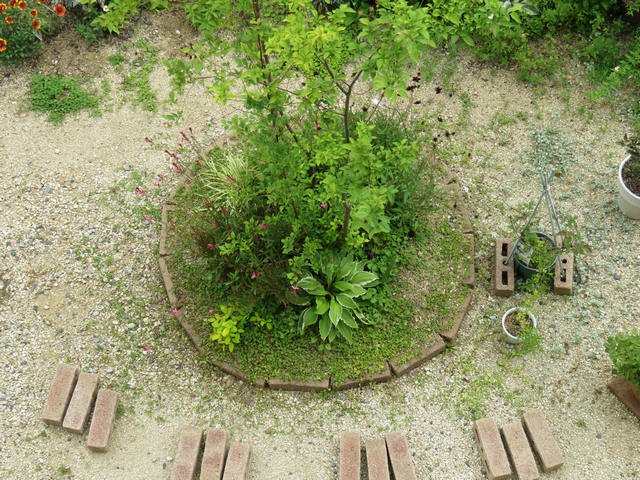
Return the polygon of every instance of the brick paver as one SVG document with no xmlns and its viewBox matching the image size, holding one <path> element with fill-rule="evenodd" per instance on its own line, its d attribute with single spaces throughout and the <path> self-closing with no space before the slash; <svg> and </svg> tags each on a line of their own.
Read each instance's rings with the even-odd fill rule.
<svg viewBox="0 0 640 480">
<path fill-rule="evenodd" d="M 171 480 L 193 480 L 197 466 L 202 438 L 202 432 L 201 428 L 192 426 L 184 426 L 182 429 L 174 465 L 171 475 Z"/>
<path fill-rule="evenodd" d="M 307 391 L 311 392 L 316 391 L 322 391 L 329 390 L 330 382 L 329 377 L 319 381 L 291 381 L 274 378 L 268 380 L 269 388 L 274 390 L 301 391 Z"/>
<path fill-rule="evenodd" d="M 542 411 L 536 409 L 524 413 L 522 418 L 525 430 L 540 461 L 542 471 L 546 473 L 558 469 L 563 465 L 564 461 L 562 454 L 549 427 L 545 416 Z"/>
<path fill-rule="evenodd" d="M 614 376 L 614 378 L 608 385 L 608 387 L 617 398 L 640 420 L 640 403 L 633 392 L 631 387 L 632 385 L 630 381 L 626 381 L 622 376 Z"/>
<path fill-rule="evenodd" d="M 461 306 L 456 316 L 452 326 L 447 330 L 442 330 L 439 332 L 441 337 L 450 342 L 452 342 L 458 337 L 459 330 L 468 310 L 474 294 L 470 291 Z"/>
<path fill-rule="evenodd" d="M 62 425 L 63 429 L 73 433 L 83 434 L 85 430 L 100 384 L 100 376 L 83 372 L 79 376 L 70 402 Z"/>
<path fill-rule="evenodd" d="M 368 440 L 366 443 L 366 452 L 368 475 L 368 480 L 390 480 L 387 449 L 385 439 L 378 439 Z"/>
<path fill-rule="evenodd" d="M 118 393 L 112 390 L 105 389 L 101 389 L 98 393 L 92 420 L 90 425 L 87 443 L 88 448 L 93 451 L 104 452 L 108 451 L 109 444 L 114 425 L 118 401 Z"/>
<path fill-rule="evenodd" d="M 389 361 L 389 365 L 397 377 L 403 376 L 432 358 L 442 352 L 446 347 L 445 343 L 439 335 L 435 335 L 436 343 L 427 349 L 421 349 L 419 355 L 404 363 L 400 364 L 399 361 L 399 356 Z"/>
<path fill-rule="evenodd" d="M 210 428 L 206 437 L 206 442 L 201 467 L 200 480 L 221 480 L 227 452 L 228 434 L 225 430 Z"/>
<path fill-rule="evenodd" d="M 522 425 L 520 422 L 516 422 L 503 426 L 501 431 L 506 449 L 510 457 L 517 476 L 518 480 L 539 480 L 540 477 L 532 451 Z"/>
<path fill-rule="evenodd" d="M 57 426 L 61 426 L 78 377 L 79 371 L 77 367 L 65 364 L 59 364 L 56 371 L 42 414 L 42 420 L 46 423 Z"/>
<path fill-rule="evenodd" d="M 223 478 L 223 480 L 246 480 L 248 471 L 251 452 L 251 446 L 248 444 L 233 442 L 228 453 Z"/>
<path fill-rule="evenodd" d="M 508 478 L 511 474 L 511 470 L 505 449 L 504 448 L 496 422 L 492 417 L 478 420 L 473 423 L 473 428 L 476 438 L 481 458 L 489 480 L 502 480 Z"/>
<path fill-rule="evenodd" d="M 340 436 L 340 463 L 339 480 L 360 480 L 360 467 L 361 461 L 360 438 L 360 432 L 342 432 Z"/>
<path fill-rule="evenodd" d="M 386 435 L 386 444 L 394 476 L 398 480 L 417 480 L 410 452 L 405 434 L 401 431 L 394 431 L 396 432 L 391 432 Z"/>
</svg>

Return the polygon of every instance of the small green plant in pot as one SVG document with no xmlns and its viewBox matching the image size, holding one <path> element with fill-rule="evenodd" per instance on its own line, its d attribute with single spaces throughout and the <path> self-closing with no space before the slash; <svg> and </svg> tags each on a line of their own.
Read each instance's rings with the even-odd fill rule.
<svg viewBox="0 0 640 480">
<path fill-rule="evenodd" d="M 626 380 L 631 382 L 636 398 L 640 400 L 640 335 L 635 327 L 630 334 L 618 334 L 614 337 L 609 337 L 605 345 L 605 350 L 616 367 L 612 371 L 613 375 L 623 376 Z"/>
<path fill-rule="evenodd" d="M 316 256 L 317 274 L 304 272 L 302 278 L 292 287 L 295 293 L 290 296 L 291 303 L 309 306 L 302 311 L 299 318 L 298 329 L 301 334 L 308 327 L 313 325 L 319 321 L 319 329 L 322 340 L 332 342 L 338 334 L 351 341 L 352 335 L 352 330 L 358 328 L 358 321 L 365 324 L 370 323 L 360 307 L 367 305 L 367 288 L 377 285 L 378 278 L 375 274 L 364 270 L 365 261 L 356 262 L 351 255 L 345 256 L 342 252 Z"/>
<path fill-rule="evenodd" d="M 516 244 L 516 249 L 515 262 L 519 273 L 525 279 L 529 279 L 538 272 L 545 271 L 549 271 L 555 264 L 557 256 L 557 250 L 555 241 L 545 233 L 530 231 L 527 227 Z"/>
</svg>

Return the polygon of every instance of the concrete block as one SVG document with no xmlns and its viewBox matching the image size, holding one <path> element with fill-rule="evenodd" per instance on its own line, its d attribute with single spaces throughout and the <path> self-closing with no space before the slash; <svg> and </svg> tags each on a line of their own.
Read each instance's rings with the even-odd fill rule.
<svg viewBox="0 0 640 480">
<path fill-rule="evenodd" d="M 200 480 L 221 480 L 225 464 L 225 460 L 227 452 L 228 434 L 225 430 L 210 428 L 206 437 L 206 442 L 201 467 Z"/>
<path fill-rule="evenodd" d="M 471 232 L 470 234 L 464 234 L 465 239 L 469 244 L 468 259 L 466 259 L 463 265 L 462 278 L 462 283 L 472 288 L 476 287 L 475 286 L 475 260 L 474 236 Z"/>
<path fill-rule="evenodd" d="M 494 275 L 495 283 L 495 296 L 511 297 L 514 293 L 515 285 L 515 277 L 514 262 L 513 255 L 505 266 L 506 261 L 514 247 L 513 241 L 507 238 L 499 238 L 496 240 L 495 253 Z"/>
<path fill-rule="evenodd" d="M 556 262 L 554 280 L 554 293 L 557 295 L 571 295 L 573 287 L 574 265 L 574 254 L 570 251 L 569 253 L 561 254 Z"/>
<path fill-rule="evenodd" d="M 630 381 L 626 381 L 622 376 L 614 376 L 614 379 L 608 385 L 608 387 L 617 398 L 640 420 L 640 402 L 631 389 L 632 385 Z"/>
<path fill-rule="evenodd" d="M 386 444 L 384 439 L 375 439 L 366 441 L 366 453 L 368 473 L 368 480 L 390 480 L 390 477 Z"/>
<path fill-rule="evenodd" d="M 57 426 L 61 426 L 78 377 L 79 371 L 77 367 L 61 363 L 57 367 L 42 414 L 42 419 L 45 423 Z"/>
<path fill-rule="evenodd" d="M 516 422 L 503 426 L 501 431 L 506 449 L 516 473 L 518 480 L 539 480 L 540 476 L 536 464 L 534 456 L 523 428 L 521 422 Z"/>
<path fill-rule="evenodd" d="M 182 429 L 174 464 L 171 475 L 171 480 L 193 480 L 197 466 L 202 439 L 202 432 L 201 428 L 192 426 L 184 426 Z"/>
<path fill-rule="evenodd" d="M 311 392 L 318 391 L 324 391 L 329 390 L 330 384 L 329 378 L 326 378 L 320 381 L 291 381 L 274 378 L 268 381 L 269 388 L 275 390 L 300 391 L 307 391 Z"/>
<path fill-rule="evenodd" d="M 387 433 L 385 439 L 387 443 L 387 450 L 388 450 L 394 477 L 398 480 L 418 480 L 411 458 L 411 452 L 404 432 L 397 431 L 395 432 Z"/>
<path fill-rule="evenodd" d="M 387 362 L 383 362 L 380 366 L 380 373 L 367 374 L 358 379 L 346 379 L 338 383 L 332 377 L 331 382 L 331 390 L 338 391 L 365 386 L 370 384 L 386 382 L 391 379 L 391 372 Z"/>
<path fill-rule="evenodd" d="M 73 433 L 83 434 L 85 430 L 100 384 L 100 376 L 83 372 L 79 376 L 70 402 L 62 425 L 63 429 Z"/>
<path fill-rule="evenodd" d="M 360 480 L 361 453 L 360 448 L 360 432 L 342 432 L 340 436 L 340 457 L 339 480 Z"/>
<path fill-rule="evenodd" d="M 452 342 L 457 338 L 462 322 L 470 306 L 470 303 L 472 299 L 473 294 L 470 290 L 466 298 L 459 309 L 452 326 L 449 329 L 440 331 L 440 335 L 447 341 Z"/>
<path fill-rule="evenodd" d="M 477 441 L 480 454 L 487 476 L 489 480 L 501 480 L 509 478 L 511 474 L 511 470 L 509 462 L 495 419 L 491 418 L 477 420 L 473 424 L 473 429 Z"/>
<path fill-rule="evenodd" d="M 118 401 L 118 393 L 112 390 L 105 389 L 101 389 L 98 393 L 92 420 L 89 430 L 87 445 L 90 450 L 101 452 L 107 452 L 111 436 L 114 426 Z"/>
<path fill-rule="evenodd" d="M 403 376 L 445 350 L 446 346 L 442 339 L 439 335 L 435 335 L 435 343 L 428 348 L 421 348 L 419 355 L 408 361 L 400 364 L 400 357 L 396 357 L 388 362 L 396 377 Z"/>
<path fill-rule="evenodd" d="M 168 228 L 168 213 L 175 210 L 175 205 L 163 205 L 162 210 L 162 215 L 161 230 L 159 246 L 159 256 L 166 256 L 169 254 L 166 248 L 166 240 Z"/>
<path fill-rule="evenodd" d="M 558 469 L 565 463 L 561 452 L 550 429 L 545 416 L 542 411 L 536 409 L 524 413 L 522 419 L 524 427 L 535 452 L 538 456 L 542 470 L 545 473 Z"/>
<path fill-rule="evenodd" d="M 233 442 L 228 453 L 226 464 L 223 477 L 223 480 L 246 480 L 248 471 L 251 452 L 251 446 L 243 443 Z"/>
</svg>

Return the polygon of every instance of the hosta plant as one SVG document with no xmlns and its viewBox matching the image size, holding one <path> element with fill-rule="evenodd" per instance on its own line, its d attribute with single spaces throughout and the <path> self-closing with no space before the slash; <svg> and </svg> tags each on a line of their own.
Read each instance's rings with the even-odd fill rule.
<svg viewBox="0 0 640 480">
<path fill-rule="evenodd" d="M 302 305 L 308 305 L 299 316 L 298 329 L 301 334 L 306 328 L 319 323 L 319 329 L 322 340 L 332 342 L 338 334 L 351 342 L 352 336 L 352 330 L 358 328 L 358 322 L 369 324 L 368 320 L 360 308 L 366 303 L 367 288 L 377 284 L 378 277 L 373 273 L 364 270 L 364 261 L 356 262 L 350 254 L 346 256 L 342 253 L 333 252 L 323 258 L 317 256 L 318 271 L 316 275 L 309 272 L 302 273 L 302 277 L 293 287 L 295 293 L 290 298 L 291 303 Z"/>
</svg>

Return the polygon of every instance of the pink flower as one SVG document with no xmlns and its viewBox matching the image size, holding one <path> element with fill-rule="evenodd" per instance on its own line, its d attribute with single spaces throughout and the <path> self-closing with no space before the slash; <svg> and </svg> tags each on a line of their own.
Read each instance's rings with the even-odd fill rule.
<svg viewBox="0 0 640 480">
<path fill-rule="evenodd" d="M 145 351 L 151 351 L 152 349 L 152 347 L 150 346 L 144 346 L 143 349 Z"/>
<path fill-rule="evenodd" d="M 231 181 L 232 183 L 236 183 L 236 182 L 232 177 L 227 175 L 226 178 L 227 181 Z"/>
<path fill-rule="evenodd" d="M 269 227 L 269 225 L 263 223 L 262 222 L 259 226 L 261 230 Z"/>
<path fill-rule="evenodd" d="M 253 273 L 251 277 L 251 279 L 257 278 L 262 274 L 254 272 Z"/>
<path fill-rule="evenodd" d="M 214 309 L 209 309 L 209 311 L 210 313 L 214 311 Z"/>
<path fill-rule="evenodd" d="M 202 163 L 201 159 L 198 159 L 197 162 L 200 166 Z"/>
<path fill-rule="evenodd" d="M 179 155 L 176 151 L 174 154 L 173 152 L 173 157 L 177 159 L 178 157 L 179 159 Z"/>
<path fill-rule="evenodd" d="M 174 308 L 172 311 L 172 312 L 177 314 L 178 312 L 177 308 Z"/>
<path fill-rule="evenodd" d="M 222 211 L 225 213 L 227 213 L 227 211 L 228 211 L 226 207 L 222 207 Z"/>
<path fill-rule="evenodd" d="M 210 250 L 213 250 L 214 248 L 213 244 L 209 244 L 207 245 Z"/>
<path fill-rule="evenodd" d="M 214 222 L 212 222 L 212 226 L 215 227 L 218 225 Z"/>
<path fill-rule="evenodd" d="M 328 207 L 328 204 L 323 202 L 321 205 L 322 208 L 325 209 Z"/>
<path fill-rule="evenodd" d="M 321 128 L 320 126 L 316 121 L 315 126 L 317 133 Z"/>
<path fill-rule="evenodd" d="M 180 142 L 176 142 L 176 145 L 180 147 L 182 147 L 181 143 Z"/>
<path fill-rule="evenodd" d="M 160 185 L 160 181 L 155 181 L 157 182 L 154 182 L 153 186 L 157 186 L 156 187 Z"/>
<path fill-rule="evenodd" d="M 174 163 L 173 162 L 174 168 L 174 170 L 172 171 L 176 172 L 181 170 L 181 167 L 178 165 Z"/>
<path fill-rule="evenodd" d="M 135 192 L 136 193 L 140 195 L 140 196 L 144 196 L 145 193 L 144 190 L 143 190 L 138 187 L 136 187 Z"/>
<path fill-rule="evenodd" d="M 143 218 L 146 220 L 151 223 L 151 215 L 147 215 Z"/>
<path fill-rule="evenodd" d="M 292 286 L 292 290 L 297 291 L 295 290 L 299 290 L 299 287 L 297 286 Z"/>
</svg>

